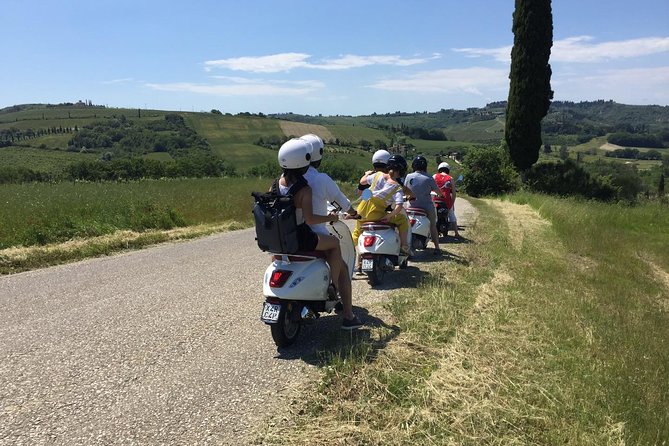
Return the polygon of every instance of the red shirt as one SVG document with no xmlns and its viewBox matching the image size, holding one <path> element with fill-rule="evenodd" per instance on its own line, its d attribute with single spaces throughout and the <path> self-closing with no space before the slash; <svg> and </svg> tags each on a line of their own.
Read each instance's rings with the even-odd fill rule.
<svg viewBox="0 0 669 446">
<path fill-rule="evenodd" d="M 453 189 L 453 180 L 451 176 L 445 173 L 439 172 L 433 176 L 438 187 L 439 187 L 443 194 L 446 204 L 449 209 L 453 207 L 452 191 Z"/>
</svg>

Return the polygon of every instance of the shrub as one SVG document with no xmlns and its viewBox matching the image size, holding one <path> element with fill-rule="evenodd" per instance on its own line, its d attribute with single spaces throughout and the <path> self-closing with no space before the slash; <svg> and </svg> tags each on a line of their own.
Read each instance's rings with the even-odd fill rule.
<svg viewBox="0 0 669 446">
<path fill-rule="evenodd" d="M 503 147 L 486 147 L 484 148 L 476 148 L 469 151 L 465 157 L 463 164 L 464 186 L 466 193 L 474 197 L 488 195 L 497 195 L 512 192 L 518 189 L 520 185 L 519 177 L 512 165 L 507 152 Z"/>
<path fill-rule="evenodd" d="M 568 196 L 581 196 L 587 198 L 593 198 L 605 201 L 614 199 L 618 193 L 616 189 L 605 177 L 593 177 L 586 171 L 572 160 L 566 160 L 562 162 L 552 162 L 536 164 L 526 171 L 526 185 L 530 190 L 551 195 Z"/>
</svg>

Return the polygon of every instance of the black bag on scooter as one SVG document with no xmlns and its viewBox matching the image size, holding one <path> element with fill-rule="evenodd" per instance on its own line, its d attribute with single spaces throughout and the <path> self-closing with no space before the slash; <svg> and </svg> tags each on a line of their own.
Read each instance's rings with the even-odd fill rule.
<svg viewBox="0 0 669 446">
<path fill-rule="evenodd" d="M 292 254 L 298 251 L 299 242 L 294 201 L 294 194 L 307 184 L 303 177 L 290 187 L 287 195 L 279 195 L 278 179 L 275 180 L 270 191 L 265 193 L 255 192 L 251 193 L 255 200 L 253 211 L 256 233 L 256 240 L 260 249 L 274 253 Z"/>
</svg>

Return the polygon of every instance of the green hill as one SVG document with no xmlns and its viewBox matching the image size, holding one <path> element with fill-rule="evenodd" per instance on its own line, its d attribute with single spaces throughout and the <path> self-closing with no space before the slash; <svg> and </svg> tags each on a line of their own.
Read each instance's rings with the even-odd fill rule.
<svg viewBox="0 0 669 446">
<path fill-rule="evenodd" d="M 373 150 L 395 145 L 403 146 L 408 157 L 420 153 L 434 158 L 453 152 L 464 152 L 476 144 L 497 144 L 503 139 L 505 102 L 495 102 L 482 107 L 463 110 L 444 109 L 434 112 L 372 114 L 364 116 L 309 116 L 290 113 L 281 115 L 201 113 L 135 109 L 109 108 L 80 103 L 74 104 L 26 104 L 0 109 L 0 167 L 29 168 L 39 172 L 58 173 L 81 161 L 135 157 L 167 163 L 198 154 L 218 157 L 241 174 L 263 165 L 274 166 L 277 148 L 288 137 L 310 132 L 319 134 L 327 143 L 328 160 L 334 163 L 367 164 Z M 617 141 L 651 141 L 657 148 L 669 147 L 669 107 L 625 105 L 607 101 L 573 103 L 556 101 L 544 121 L 544 142 L 549 145 L 576 148 L 572 153 L 589 150 L 588 156 L 604 157 L 601 148 L 614 135 Z"/>
</svg>

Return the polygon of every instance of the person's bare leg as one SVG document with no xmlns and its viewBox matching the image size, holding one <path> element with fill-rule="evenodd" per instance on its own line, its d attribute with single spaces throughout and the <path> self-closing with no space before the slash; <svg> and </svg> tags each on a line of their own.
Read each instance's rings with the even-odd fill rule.
<svg viewBox="0 0 669 446">
<path fill-rule="evenodd" d="M 352 319 L 354 315 L 352 307 L 352 291 L 351 282 L 349 278 L 347 269 L 342 268 L 340 271 L 338 283 L 339 295 L 340 295 L 343 307 L 343 314 L 344 318 L 348 319 Z"/>
<path fill-rule="evenodd" d="M 332 283 L 338 283 L 338 278 L 342 269 L 342 264 L 343 262 L 339 242 L 340 241 L 333 236 L 318 235 L 319 241 L 316 249 L 320 251 L 324 251 L 326 255 L 326 259 L 330 268 Z"/>
<path fill-rule="evenodd" d="M 434 246 L 435 250 L 440 250 L 439 241 L 439 237 L 438 230 L 436 226 L 436 222 L 435 224 L 431 224 L 430 228 L 431 236 Z"/>
</svg>

